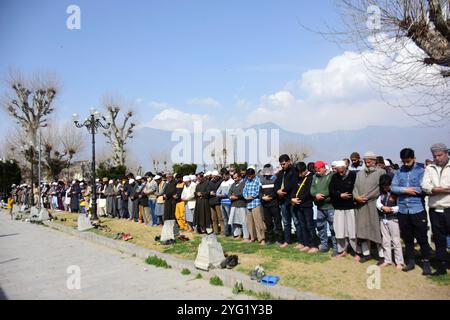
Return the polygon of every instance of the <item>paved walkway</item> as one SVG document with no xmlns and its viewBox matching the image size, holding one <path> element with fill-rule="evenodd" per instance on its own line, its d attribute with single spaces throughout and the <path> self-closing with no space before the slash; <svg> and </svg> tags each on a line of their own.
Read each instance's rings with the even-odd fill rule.
<svg viewBox="0 0 450 320">
<path fill-rule="evenodd" d="M 160 299 L 186 300 L 205 299 L 213 300 L 236 299 L 250 299 L 244 295 L 234 295 L 229 288 L 212 286 L 205 280 L 194 280 L 194 275 L 182 276 L 179 271 L 163 269 L 147 265 L 139 259 L 130 257 L 121 253 L 60 232 L 41 225 L 36 225 L 19 221 L 11 221 L 5 210 L 0 210 L 0 299 Z M 79 266 L 80 275 L 80 289 L 69 289 L 67 284 L 76 286 L 75 274 Z M 69 266 L 75 266 L 70 273 L 68 271 Z"/>
</svg>

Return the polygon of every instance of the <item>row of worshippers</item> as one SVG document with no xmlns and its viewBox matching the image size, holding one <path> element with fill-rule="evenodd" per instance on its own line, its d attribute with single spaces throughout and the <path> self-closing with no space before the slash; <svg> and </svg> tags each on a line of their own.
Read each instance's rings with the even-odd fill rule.
<svg viewBox="0 0 450 320">
<path fill-rule="evenodd" d="M 278 242 L 282 248 L 293 244 L 292 230 L 295 229 L 296 249 L 310 253 L 333 251 L 333 256 L 342 257 L 353 252 L 356 261 L 363 263 L 376 256 L 383 267 L 393 265 L 406 272 L 415 268 L 414 240 L 421 246 L 423 275 L 438 275 L 447 273 L 447 240 L 450 224 L 450 167 L 447 146 L 438 143 L 430 148 L 435 161 L 426 166 L 416 162 L 414 150 L 406 148 L 399 153 L 403 164 L 397 171 L 389 161 L 379 161 L 379 156 L 372 152 L 365 152 L 362 163 L 358 154 L 352 153 L 350 161 L 336 161 L 330 168 L 322 161 L 316 161 L 312 166 L 301 162 L 293 165 L 288 155 L 282 155 L 279 159 L 281 170 L 275 173 L 271 165 L 266 165 L 258 175 L 253 167 L 241 172 L 224 169 L 207 174 L 200 173 L 194 176 L 186 176 L 167 174 L 165 179 L 161 176 L 137 177 L 139 188 L 145 190 L 141 196 L 145 199 L 133 215 L 134 219 L 150 224 L 152 213 L 157 217 L 163 217 L 162 221 L 176 220 L 179 229 L 207 233 L 213 233 L 240 238 L 245 242 L 258 242 L 262 245 Z M 428 216 L 425 204 L 426 195 L 428 199 L 429 212 L 436 251 L 437 269 L 433 274 L 430 263 L 432 250 L 428 241 Z M 143 195 L 154 196 L 155 210 Z M 401 238 L 405 245 L 405 259 L 401 245 Z M 317 207 L 317 216 L 314 220 L 314 207 Z M 132 177 L 127 183 L 134 183 Z"/>
<path fill-rule="evenodd" d="M 352 153 L 349 160 L 335 161 L 330 168 L 323 162 L 292 164 L 288 155 L 279 156 L 281 170 L 275 173 L 271 165 L 267 165 L 257 174 L 254 168 L 238 171 L 234 168 L 188 176 L 148 173 L 144 177 L 129 175 L 121 180 L 97 180 L 98 214 L 127 219 L 153 226 L 162 225 L 165 220 L 175 220 L 181 230 L 220 234 L 249 242 L 259 241 L 262 245 L 278 242 L 282 248 L 291 245 L 295 236 L 297 250 L 311 253 L 333 251 L 333 256 L 341 257 L 353 253 L 356 261 L 365 262 L 372 258 L 371 249 L 376 248 L 380 266 L 395 265 L 406 272 L 414 268 L 414 238 L 420 244 L 424 275 L 432 274 L 430 263 L 431 248 L 428 242 L 428 216 L 424 201 L 426 195 L 439 268 L 434 274 L 442 274 L 446 272 L 447 239 L 450 226 L 450 169 L 447 147 L 441 143 L 431 147 L 434 162 L 427 161 L 425 166 L 416 162 L 413 150 L 408 148 L 401 150 L 400 155 L 403 165 L 397 171 L 391 161 L 383 160 L 372 152 L 366 152 L 362 162 L 358 153 Z M 79 206 L 88 207 L 91 190 L 90 186 L 74 180 L 67 194 L 71 197 L 70 206 L 72 211 L 79 212 Z M 400 239 L 405 243 L 405 260 L 403 256 Z"/>
</svg>

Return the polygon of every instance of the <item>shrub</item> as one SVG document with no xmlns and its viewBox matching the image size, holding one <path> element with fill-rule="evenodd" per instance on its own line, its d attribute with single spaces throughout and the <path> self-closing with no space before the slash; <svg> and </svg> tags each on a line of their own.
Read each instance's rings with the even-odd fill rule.
<svg viewBox="0 0 450 320">
<path fill-rule="evenodd" d="M 189 269 L 185 268 L 183 268 L 181 272 L 182 275 L 187 275 L 191 274 L 191 271 Z"/>
<path fill-rule="evenodd" d="M 156 266 L 157 267 L 166 268 L 171 268 L 171 267 L 165 260 L 160 258 L 155 255 L 154 256 L 150 256 L 146 259 L 146 263 L 152 265 Z"/>
<path fill-rule="evenodd" d="M 210 279 L 210 284 L 216 286 L 223 286 L 223 281 L 217 276 L 215 276 Z"/>
</svg>

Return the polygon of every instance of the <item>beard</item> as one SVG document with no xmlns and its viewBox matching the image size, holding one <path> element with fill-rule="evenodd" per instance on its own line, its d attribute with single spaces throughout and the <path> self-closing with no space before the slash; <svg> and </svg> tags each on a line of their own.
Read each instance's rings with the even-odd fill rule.
<svg viewBox="0 0 450 320">
<path fill-rule="evenodd" d="M 436 160 L 434 161 L 437 166 L 444 167 L 449 162 L 449 158 L 445 159 L 447 160 L 442 160 L 440 161 Z"/>
<path fill-rule="evenodd" d="M 414 164 L 408 166 L 407 165 L 403 165 L 403 166 L 406 171 L 410 171 L 414 166 Z"/>
</svg>

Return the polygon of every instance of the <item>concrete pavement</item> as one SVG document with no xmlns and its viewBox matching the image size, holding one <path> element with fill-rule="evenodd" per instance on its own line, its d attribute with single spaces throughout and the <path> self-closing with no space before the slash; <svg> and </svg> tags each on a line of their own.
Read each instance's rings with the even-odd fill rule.
<svg viewBox="0 0 450 320">
<path fill-rule="evenodd" d="M 237 299 L 250 299 L 244 295 L 234 295 L 229 288 L 212 286 L 207 281 L 199 279 L 194 280 L 195 274 L 187 276 L 181 275 L 179 271 L 157 268 L 146 264 L 141 260 L 67 234 L 42 226 L 19 221 L 11 221 L 5 210 L 0 210 L 0 299 L 115 299 L 119 300 L 130 299 L 216 300 Z"/>
</svg>

